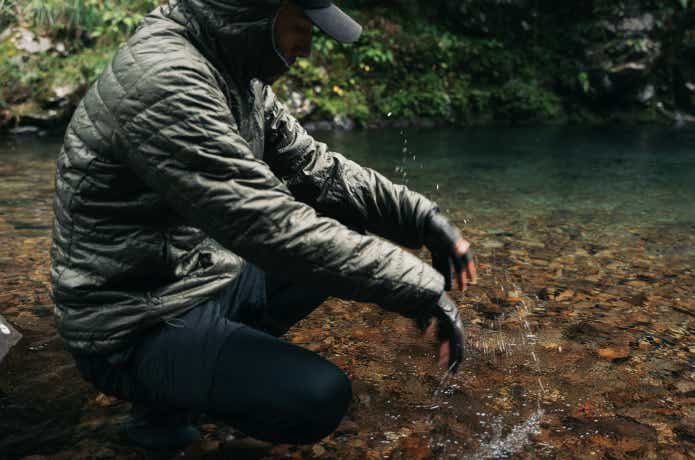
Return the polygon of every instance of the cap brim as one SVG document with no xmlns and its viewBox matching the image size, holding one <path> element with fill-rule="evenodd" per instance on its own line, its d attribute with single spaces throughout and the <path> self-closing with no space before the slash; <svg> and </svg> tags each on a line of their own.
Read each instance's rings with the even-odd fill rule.
<svg viewBox="0 0 695 460">
<path fill-rule="evenodd" d="M 330 5 L 329 7 L 317 9 L 305 9 L 304 12 L 318 28 L 331 37 L 341 43 L 353 43 L 360 37 L 362 30 L 361 25 L 355 21 L 348 15 L 335 5 Z"/>
</svg>

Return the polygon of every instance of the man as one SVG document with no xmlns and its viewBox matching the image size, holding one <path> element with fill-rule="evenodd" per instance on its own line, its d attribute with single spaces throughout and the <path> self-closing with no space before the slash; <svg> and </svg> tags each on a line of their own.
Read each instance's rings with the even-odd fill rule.
<svg viewBox="0 0 695 460">
<path fill-rule="evenodd" d="M 315 354 L 276 338 L 318 306 L 329 294 L 373 303 L 415 319 L 423 329 L 435 317 L 441 342 L 440 361 L 454 371 L 462 356 L 462 327 L 456 306 L 447 295 L 453 261 L 460 288 L 476 277 L 467 242 L 429 200 L 330 150 L 307 134 L 274 95 L 269 85 L 298 58 L 310 54 L 312 23 L 339 41 L 352 42 L 360 35 L 360 26 L 328 1 L 230 0 L 173 0 L 170 5 L 154 10 L 115 56 L 75 110 L 57 161 L 51 276 L 57 326 L 82 375 L 102 391 L 133 402 L 134 414 L 125 431 L 133 443 L 152 448 L 183 445 L 201 436 L 188 419 L 190 413 L 208 413 L 257 438 L 273 442 L 312 443 L 335 430 L 351 398 L 350 382 L 337 367 Z M 414 249 L 426 244 L 442 274 L 385 238 Z"/>
</svg>

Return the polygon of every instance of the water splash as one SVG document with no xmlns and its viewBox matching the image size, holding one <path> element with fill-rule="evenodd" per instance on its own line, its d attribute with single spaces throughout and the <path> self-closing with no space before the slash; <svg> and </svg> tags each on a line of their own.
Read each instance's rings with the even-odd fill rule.
<svg viewBox="0 0 695 460">
<path fill-rule="evenodd" d="M 503 437 L 502 430 L 503 424 L 499 418 L 493 425 L 493 435 L 490 441 L 482 443 L 478 451 L 471 455 L 463 458 L 470 460 L 479 460 L 503 458 L 507 458 L 518 452 L 531 442 L 530 436 L 538 432 L 541 418 L 544 414 L 543 410 L 539 408 L 523 423 L 513 426 L 507 435 Z"/>
</svg>

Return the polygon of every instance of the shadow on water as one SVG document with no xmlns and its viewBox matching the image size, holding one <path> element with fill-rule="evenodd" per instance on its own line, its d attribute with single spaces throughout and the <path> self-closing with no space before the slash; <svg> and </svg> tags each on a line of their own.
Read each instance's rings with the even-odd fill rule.
<svg viewBox="0 0 695 460">
<path fill-rule="evenodd" d="M 457 375 L 446 379 L 435 365 L 434 345 L 418 335 L 410 321 L 366 304 L 333 298 L 287 334 L 286 339 L 321 354 L 342 368 L 353 381 L 354 401 L 344 422 L 333 435 L 312 446 L 272 446 L 256 443 L 216 420 L 202 419 L 206 441 L 186 452 L 190 457 L 207 458 L 484 459 L 491 458 L 690 458 L 695 453 L 695 306 L 691 297 L 695 278 L 695 131 L 658 128 L 539 128 L 523 127 L 315 133 L 333 149 L 433 199 L 452 217 L 475 247 L 481 282 L 463 292 L 452 291 L 466 325 L 466 356 Z M 17 455 L 45 454 L 52 458 L 152 458 L 150 454 L 126 446 L 116 431 L 130 405 L 99 394 L 79 378 L 53 327 L 48 275 L 54 160 L 60 146 L 60 138 L 0 139 L 0 268 L 0 313 L 25 336 L 0 365 L 0 450 Z M 423 248 L 415 253 L 427 261 L 430 254 Z"/>
</svg>

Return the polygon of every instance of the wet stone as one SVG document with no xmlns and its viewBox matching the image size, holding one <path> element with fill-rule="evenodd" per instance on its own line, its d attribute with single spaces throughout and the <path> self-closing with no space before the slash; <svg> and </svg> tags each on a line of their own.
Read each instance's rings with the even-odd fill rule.
<svg viewBox="0 0 695 460">
<path fill-rule="evenodd" d="M 614 347 L 599 348 L 597 351 L 598 356 L 604 359 L 615 361 L 620 361 L 628 358 L 630 354 L 630 350 L 628 346 L 618 346 Z"/>
<path fill-rule="evenodd" d="M 675 388 L 678 394 L 681 394 L 687 396 L 695 396 L 695 381 L 680 381 L 675 384 Z"/>
</svg>

